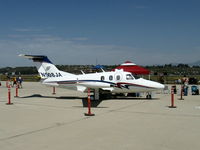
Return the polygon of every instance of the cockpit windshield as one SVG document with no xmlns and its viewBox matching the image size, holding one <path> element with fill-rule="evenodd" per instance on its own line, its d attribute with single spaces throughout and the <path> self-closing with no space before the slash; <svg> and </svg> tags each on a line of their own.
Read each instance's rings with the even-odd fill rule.
<svg viewBox="0 0 200 150">
<path fill-rule="evenodd" d="M 134 80 L 134 76 L 133 78 L 132 74 L 127 74 L 126 77 L 127 80 Z"/>
<path fill-rule="evenodd" d="M 142 78 L 140 76 L 136 75 L 134 75 L 132 74 L 135 79 L 137 79 Z"/>
</svg>

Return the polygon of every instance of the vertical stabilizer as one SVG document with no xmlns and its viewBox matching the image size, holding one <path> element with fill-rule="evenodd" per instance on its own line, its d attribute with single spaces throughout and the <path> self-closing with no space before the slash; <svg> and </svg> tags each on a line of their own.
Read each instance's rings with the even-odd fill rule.
<svg viewBox="0 0 200 150">
<path fill-rule="evenodd" d="M 69 76 L 74 76 L 73 74 L 65 72 L 58 70 L 56 66 L 49 60 L 47 56 L 39 55 L 24 55 L 23 54 L 19 55 L 19 56 L 27 58 L 33 60 L 33 62 L 35 62 L 37 69 L 40 75 L 41 79 L 52 78 L 58 77 Z"/>
</svg>

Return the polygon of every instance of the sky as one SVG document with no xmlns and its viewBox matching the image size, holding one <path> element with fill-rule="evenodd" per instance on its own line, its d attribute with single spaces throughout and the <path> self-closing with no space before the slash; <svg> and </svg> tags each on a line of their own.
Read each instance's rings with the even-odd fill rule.
<svg viewBox="0 0 200 150">
<path fill-rule="evenodd" d="M 22 54 L 47 55 L 53 63 L 60 65 L 77 65 L 96 64 L 109 65 L 120 64 L 128 60 L 140 65 L 159 65 L 173 63 L 190 63 L 200 60 L 200 0 L 0 0 L 0 67 L 33 66 L 33 62 L 17 56 Z"/>
</svg>

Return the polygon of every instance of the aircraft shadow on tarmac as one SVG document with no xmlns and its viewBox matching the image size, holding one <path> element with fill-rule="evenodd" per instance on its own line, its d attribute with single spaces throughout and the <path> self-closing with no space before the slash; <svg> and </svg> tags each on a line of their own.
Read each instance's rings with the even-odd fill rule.
<svg viewBox="0 0 200 150">
<path fill-rule="evenodd" d="M 60 97 L 54 96 L 44 96 L 40 94 L 34 94 L 29 96 L 19 97 L 20 98 L 28 98 L 26 99 L 31 98 L 50 98 L 55 99 L 70 100 L 81 99 L 82 101 L 83 107 L 87 107 L 88 106 L 88 102 L 87 97 L 82 97 L 66 96 L 58 96 Z M 116 98 L 108 99 L 110 98 L 106 98 L 99 100 L 91 100 L 91 107 L 98 107 L 98 106 L 102 101 L 113 100 L 124 101 L 131 100 L 129 101 L 138 100 L 150 100 L 145 98 L 139 97 L 114 97 Z M 149 99 L 152 100 L 158 100 L 158 98 L 151 98 L 153 99 Z"/>
<path fill-rule="evenodd" d="M 36 97 L 41 98 L 47 98 L 60 99 L 83 99 L 80 97 L 72 97 L 74 96 L 70 97 L 71 96 L 66 97 L 62 96 L 58 97 L 54 96 L 44 96 L 40 94 L 33 94 L 33 95 L 21 97 L 19 98 L 35 98 L 33 97 L 38 98 Z"/>
<path fill-rule="evenodd" d="M 63 96 L 58 97 L 54 96 L 45 96 L 38 94 L 34 94 L 29 96 L 19 97 L 20 98 L 26 98 L 24 99 L 28 98 L 26 99 L 31 98 L 48 98 L 57 99 L 68 100 L 81 99 L 82 101 L 83 107 L 87 107 L 88 105 L 88 103 L 87 98 L 83 97 L 76 97 L 70 96 L 72 97 L 68 96 L 69 97 Z M 98 105 L 103 101 L 101 100 L 97 100 L 99 101 L 95 100 L 97 101 L 91 101 L 91 107 L 98 107 Z"/>
</svg>

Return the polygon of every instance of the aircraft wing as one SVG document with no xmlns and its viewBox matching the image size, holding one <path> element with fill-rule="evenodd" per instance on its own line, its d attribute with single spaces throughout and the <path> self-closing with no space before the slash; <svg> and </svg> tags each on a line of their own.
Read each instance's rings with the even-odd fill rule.
<svg viewBox="0 0 200 150">
<path fill-rule="evenodd" d="M 79 86 L 81 85 L 77 86 L 77 91 L 84 92 L 87 88 L 84 86 Z"/>
<path fill-rule="evenodd" d="M 102 88 L 102 90 L 109 91 L 111 92 L 115 89 L 113 87 L 109 88 Z"/>
</svg>

